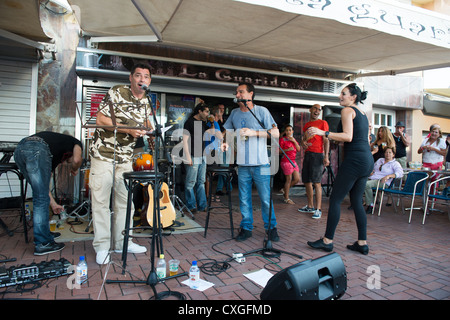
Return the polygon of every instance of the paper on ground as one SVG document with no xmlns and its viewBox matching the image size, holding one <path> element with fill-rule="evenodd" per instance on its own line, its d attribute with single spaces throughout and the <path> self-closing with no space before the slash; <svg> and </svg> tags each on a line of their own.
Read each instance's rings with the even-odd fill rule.
<svg viewBox="0 0 450 320">
<path fill-rule="evenodd" d="M 214 284 L 214 283 L 209 282 L 202 279 L 199 279 L 198 288 L 194 290 L 203 291 L 215 285 Z M 190 286 L 190 279 L 188 279 L 182 282 L 181 283 L 185 285 Z"/>
<path fill-rule="evenodd" d="M 269 279 L 274 275 L 265 269 L 260 269 L 262 270 L 254 271 L 250 272 L 243 275 L 245 276 L 252 281 L 264 288 L 269 280 Z"/>
</svg>

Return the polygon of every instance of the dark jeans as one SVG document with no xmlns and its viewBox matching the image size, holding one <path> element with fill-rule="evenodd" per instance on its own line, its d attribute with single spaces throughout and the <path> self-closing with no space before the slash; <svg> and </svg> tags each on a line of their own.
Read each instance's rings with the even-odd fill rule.
<svg viewBox="0 0 450 320">
<path fill-rule="evenodd" d="M 49 188 L 52 166 L 52 155 L 47 144 L 43 139 L 36 137 L 29 137 L 23 139 L 18 145 L 15 151 L 14 156 L 15 161 L 19 169 L 23 174 L 28 182 L 31 186 L 33 194 L 33 219 L 34 241 L 35 245 L 44 244 L 55 241 L 50 232 L 49 225 L 49 207 L 50 203 Z"/>
</svg>

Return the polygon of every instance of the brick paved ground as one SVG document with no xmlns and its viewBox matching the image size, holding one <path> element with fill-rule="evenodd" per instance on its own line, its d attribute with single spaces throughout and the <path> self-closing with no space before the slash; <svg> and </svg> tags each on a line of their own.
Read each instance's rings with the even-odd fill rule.
<svg viewBox="0 0 450 320">
<path fill-rule="evenodd" d="M 342 205 L 342 216 L 336 233 L 334 252 L 338 253 L 344 262 L 348 276 L 347 289 L 341 300 L 450 300 L 450 258 L 448 245 L 450 241 L 450 223 L 447 213 L 428 216 L 425 225 L 421 224 L 422 214 L 416 211 L 410 225 L 406 214 L 394 213 L 393 207 L 384 207 L 381 217 L 368 215 L 368 239 L 371 253 L 366 256 L 348 250 L 345 246 L 356 240 L 356 229 L 353 214 L 347 208 L 349 204 L 347 199 Z M 259 300 L 262 288 L 245 277 L 244 273 L 265 268 L 274 273 L 306 259 L 313 259 L 324 256 L 325 252 L 312 250 L 305 244 L 309 240 L 315 240 L 323 235 L 326 222 L 328 199 L 324 198 L 324 213 L 321 220 L 314 220 L 308 215 L 297 212 L 297 208 L 305 204 L 305 196 L 292 196 L 297 205 L 285 205 L 279 195 L 274 195 L 280 242 L 275 242 L 273 247 L 304 256 L 302 260 L 288 254 L 283 254 L 278 258 L 271 261 L 259 254 L 247 255 L 245 263 L 230 262 L 228 270 L 213 272 L 206 263 L 216 260 L 221 266 L 233 252 L 246 252 L 263 246 L 264 234 L 259 210 L 255 215 L 255 228 L 252 238 L 240 244 L 231 238 L 227 214 L 220 213 L 220 209 L 212 216 L 206 239 L 201 232 L 163 236 L 163 247 L 167 259 L 176 258 L 180 260 L 182 270 L 187 271 L 192 260 L 198 260 L 203 267 L 202 278 L 213 283 L 213 287 L 200 293 L 180 283 L 188 278 L 184 276 L 169 280 L 155 287 L 158 292 L 170 290 L 183 294 L 187 300 Z M 49 280 L 40 287 L 27 292 L 17 292 L 17 286 L 0 289 L 2 298 L 13 299 L 41 299 L 146 300 L 153 297 L 151 286 L 140 284 L 104 284 L 104 279 L 130 279 L 129 275 L 123 275 L 119 266 L 113 264 L 105 277 L 106 267 L 100 268 L 95 262 L 95 254 L 90 240 L 67 243 L 64 251 L 46 256 L 38 257 L 33 255 L 33 244 L 25 244 L 23 234 L 17 233 L 12 237 L 3 234 L 0 241 L 0 254 L 8 258 L 17 258 L 16 262 L 8 262 L 5 267 L 62 258 L 77 263 L 79 255 L 85 255 L 89 268 L 89 281 L 79 289 L 68 290 L 67 285 L 67 276 Z M 145 281 L 150 269 L 150 256 L 148 252 L 140 255 L 129 254 L 127 271 Z M 371 265 L 381 271 L 381 289 L 368 289 L 367 282 Z M 237 206 L 237 195 L 233 194 L 235 228 L 239 226 L 240 216 Z M 9 225 L 17 222 L 13 214 L 1 214 Z M 205 213 L 196 214 L 196 222 L 204 227 Z M 139 244 L 150 247 L 150 239 L 136 239 Z M 120 264 L 120 255 L 113 254 L 113 261 Z M 257 205 L 257 196 L 255 192 L 254 200 Z"/>
</svg>

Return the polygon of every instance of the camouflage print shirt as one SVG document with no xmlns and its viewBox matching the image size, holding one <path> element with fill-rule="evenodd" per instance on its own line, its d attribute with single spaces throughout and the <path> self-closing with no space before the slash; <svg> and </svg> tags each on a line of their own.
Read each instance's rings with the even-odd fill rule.
<svg viewBox="0 0 450 320">
<path fill-rule="evenodd" d="M 143 127 L 145 120 L 150 119 L 151 113 L 151 107 L 149 106 L 147 96 L 139 100 L 133 95 L 129 85 L 118 85 L 111 88 L 105 96 L 100 105 L 98 110 L 111 119 L 111 113 L 110 106 L 112 106 L 117 124 L 121 124 L 130 127 Z M 115 153 L 117 163 L 122 163 L 131 161 L 136 140 L 132 135 L 125 133 L 117 132 L 115 141 L 113 129 L 96 128 L 90 150 L 90 156 L 102 160 L 112 162 L 114 159 L 114 147 L 116 144 Z"/>
</svg>

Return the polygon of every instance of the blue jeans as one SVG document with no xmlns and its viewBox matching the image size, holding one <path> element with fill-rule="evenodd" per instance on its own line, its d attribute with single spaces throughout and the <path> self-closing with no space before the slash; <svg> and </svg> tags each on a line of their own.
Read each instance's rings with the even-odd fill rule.
<svg viewBox="0 0 450 320">
<path fill-rule="evenodd" d="M 222 174 L 218 174 L 218 180 L 216 188 L 216 193 L 223 190 L 224 185 L 226 184 L 226 190 L 227 192 L 231 192 L 232 191 L 232 187 L 231 180 L 227 185 L 226 182 L 226 177 Z M 228 166 L 229 165 L 225 166 L 228 167 Z"/>
<path fill-rule="evenodd" d="M 270 191 L 270 165 L 263 165 L 259 166 L 238 166 L 238 183 L 239 189 L 240 207 L 242 218 L 240 225 L 241 229 L 249 230 L 253 230 L 252 189 L 253 182 L 255 183 L 261 203 L 262 218 L 264 223 L 264 228 L 267 230 L 269 226 Z M 271 224 L 270 229 L 275 228 L 277 224 L 273 206 L 272 204 Z"/>
<path fill-rule="evenodd" d="M 34 241 L 35 245 L 46 244 L 55 240 L 49 230 L 49 206 L 50 204 L 49 189 L 52 167 L 52 155 L 46 142 L 41 139 L 36 139 L 24 138 L 18 145 L 14 153 L 14 159 L 19 169 L 23 174 L 26 179 L 31 186 L 33 194 L 33 223 Z"/>
<path fill-rule="evenodd" d="M 185 165 L 186 170 L 185 189 L 185 198 L 187 207 L 191 210 L 195 208 L 199 210 L 204 210 L 207 206 L 207 202 L 205 189 L 206 173 L 206 157 L 193 157 L 193 166 Z"/>
</svg>

